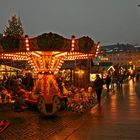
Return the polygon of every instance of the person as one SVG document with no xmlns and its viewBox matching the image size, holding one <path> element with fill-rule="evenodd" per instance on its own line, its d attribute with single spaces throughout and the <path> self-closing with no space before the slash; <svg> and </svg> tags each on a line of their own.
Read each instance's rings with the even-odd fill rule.
<svg viewBox="0 0 140 140">
<path fill-rule="evenodd" d="M 25 77 L 22 77 L 22 83 L 26 90 L 31 91 L 32 91 L 34 85 L 34 81 L 31 73 L 26 73 Z"/>
<path fill-rule="evenodd" d="M 114 85 L 116 82 L 117 81 L 115 75 L 114 77 L 114 73 L 111 77 L 111 89 L 114 89 Z"/>
<path fill-rule="evenodd" d="M 60 92 L 63 96 L 63 78 L 60 73 L 56 76 L 56 79 L 58 86 L 60 90 Z"/>
<path fill-rule="evenodd" d="M 119 75 L 118 80 L 118 87 L 122 87 L 123 82 L 125 75 L 123 74 L 124 75 Z"/>
<path fill-rule="evenodd" d="M 109 88 L 111 81 L 111 79 L 109 75 L 108 74 L 105 80 L 105 83 L 107 88 L 107 92 L 109 92 Z"/>
<path fill-rule="evenodd" d="M 100 105 L 101 101 L 101 96 L 104 82 L 103 81 L 97 73 L 96 78 L 94 82 L 94 89 L 96 93 L 98 102 Z"/>
<path fill-rule="evenodd" d="M 139 73 L 137 73 L 136 76 L 136 80 L 139 81 Z"/>
</svg>

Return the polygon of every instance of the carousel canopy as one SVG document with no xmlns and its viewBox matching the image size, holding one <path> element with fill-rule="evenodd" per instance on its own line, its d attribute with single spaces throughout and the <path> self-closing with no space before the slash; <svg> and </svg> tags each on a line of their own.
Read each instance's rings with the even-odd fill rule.
<svg viewBox="0 0 140 140">
<path fill-rule="evenodd" d="M 36 37 L 32 38 L 29 38 L 29 41 L 30 51 L 67 51 L 67 52 L 71 51 L 72 41 L 72 39 L 69 39 L 65 38 L 62 36 L 55 33 L 51 33 L 51 32 L 49 33 L 45 33 Z M 25 36 L 25 38 L 21 38 L 20 39 L 12 37 L 5 36 L 0 39 L 0 53 L 18 52 L 26 52 L 26 46 L 25 39 L 28 36 Z M 76 52 L 89 52 L 94 51 L 94 54 L 96 49 L 97 44 L 90 38 L 88 36 L 84 36 L 80 38 L 76 39 L 73 35 L 72 37 L 75 41 L 74 50 Z"/>
<path fill-rule="evenodd" d="M 73 35 L 71 39 L 67 39 L 57 34 L 53 33 L 45 33 L 41 35 L 33 38 L 28 38 L 27 34 L 24 38 L 19 38 L 21 39 L 6 36 L 0 39 L 0 58 L 3 59 L 17 60 L 19 61 L 24 60 L 28 61 L 28 62 L 34 71 L 38 73 L 39 72 L 43 72 L 41 73 L 47 72 L 51 73 L 53 72 L 57 72 L 61 68 L 62 64 L 65 60 L 75 60 L 93 58 L 97 56 L 99 49 L 99 43 L 95 43 L 92 39 L 87 36 L 86 37 L 84 36 L 80 38 L 76 39 Z"/>
</svg>

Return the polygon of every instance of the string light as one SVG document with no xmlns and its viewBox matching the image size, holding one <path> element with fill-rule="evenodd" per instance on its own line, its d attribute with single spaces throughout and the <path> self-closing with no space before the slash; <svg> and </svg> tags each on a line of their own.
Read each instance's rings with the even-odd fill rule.
<svg viewBox="0 0 140 140">
<path fill-rule="evenodd" d="M 26 51 L 28 52 L 20 52 L 12 54 L 8 53 L 4 54 L 1 54 L 0 58 L 5 59 L 22 60 L 27 60 L 31 67 L 36 73 L 40 72 L 44 73 L 47 72 L 51 73 L 54 72 L 58 72 L 65 60 L 86 59 L 90 58 L 97 57 L 97 54 L 98 56 L 100 45 L 98 44 L 100 43 L 94 44 L 94 52 L 75 52 L 75 36 L 72 36 L 71 39 L 71 48 L 70 52 L 63 52 L 55 51 L 51 52 L 33 51 L 30 50 L 30 41 L 28 37 L 28 35 L 26 35 L 25 38 L 25 43 Z M 46 65 L 46 60 L 49 61 L 49 66 L 45 67 Z"/>
<path fill-rule="evenodd" d="M 74 51 L 75 47 L 75 36 L 73 34 L 71 44 L 71 51 Z"/>
</svg>

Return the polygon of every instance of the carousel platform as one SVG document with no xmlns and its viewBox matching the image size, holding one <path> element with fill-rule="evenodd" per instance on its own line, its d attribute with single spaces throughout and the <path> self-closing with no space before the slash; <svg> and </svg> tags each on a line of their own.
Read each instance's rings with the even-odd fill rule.
<svg viewBox="0 0 140 140">
<path fill-rule="evenodd" d="M 38 110 L 37 105 L 37 100 L 33 99 L 25 99 L 25 102 L 28 108 L 28 110 Z"/>
</svg>

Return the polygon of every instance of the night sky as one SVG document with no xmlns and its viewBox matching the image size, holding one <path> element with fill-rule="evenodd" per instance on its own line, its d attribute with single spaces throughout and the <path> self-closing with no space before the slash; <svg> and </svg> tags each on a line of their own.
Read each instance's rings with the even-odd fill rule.
<svg viewBox="0 0 140 140">
<path fill-rule="evenodd" d="M 97 42 L 100 41 L 102 45 L 108 45 L 120 43 L 129 43 L 135 45 L 140 45 L 140 7 L 138 7 L 140 0 L 21 0 L 0 0 L 0 33 L 2 33 L 8 23 L 8 21 L 12 15 L 17 14 L 15 15 L 20 16 L 24 31 L 24 33 L 29 35 L 29 37 L 34 37 L 43 33 L 48 32 L 52 32 L 57 33 L 67 38 L 71 38 L 73 34 L 78 38 L 82 36 L 89 36 Z"/>
</svg>

